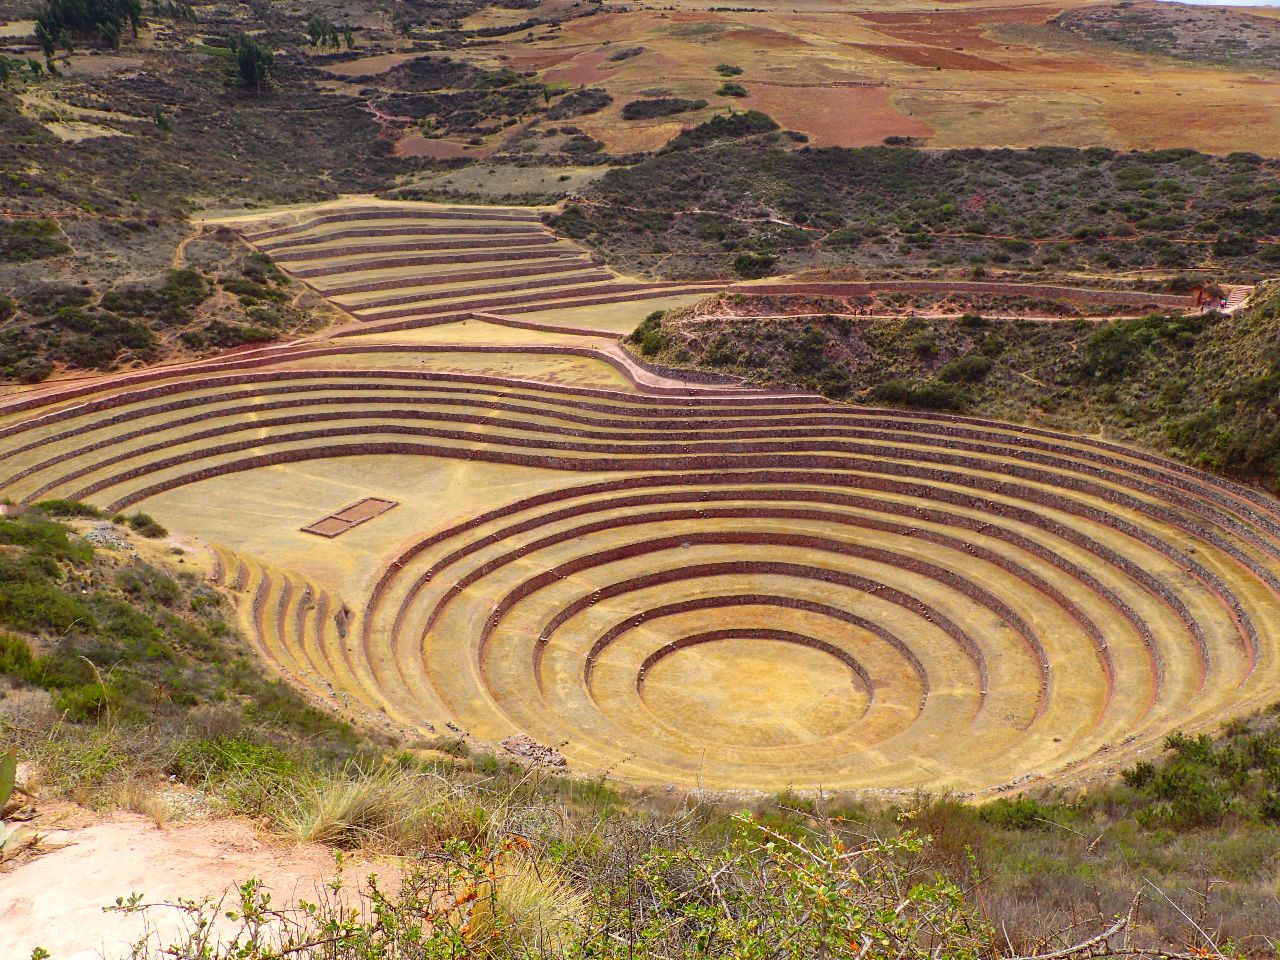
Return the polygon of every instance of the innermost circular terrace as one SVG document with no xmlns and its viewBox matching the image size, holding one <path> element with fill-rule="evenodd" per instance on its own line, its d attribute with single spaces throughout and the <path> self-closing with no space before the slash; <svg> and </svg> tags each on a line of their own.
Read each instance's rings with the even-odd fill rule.
<svg viewBox="0 0 1280 960">
<path fill-rule="evenodd" d="M 776 747 L 819 740 L 847 730 L 865 714 L 871 692 L 835 648 L 799 635 L 743 628 L 717 631 L 676 640 L 649 657 L 640 693 L 648 709 L 668 728 L 703 732 L 708 742 L 744 747 Z"/>
</svg>

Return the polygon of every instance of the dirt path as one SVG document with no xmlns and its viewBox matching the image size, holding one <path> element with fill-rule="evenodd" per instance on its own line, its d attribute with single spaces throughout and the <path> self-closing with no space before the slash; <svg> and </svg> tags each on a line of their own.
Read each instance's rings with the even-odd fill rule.
<svg viewBox="0 0 1280 960">
<path fill-rule="evenodd" d="M 698 315 L 695 319 L 782 321 L 809 320 L 830 317 L 855 320 L 896 320 L 907 319 L 930 320 L 959 320 L 963 314 L 951 313 L 919 312 L 906 314 L 899 313 L 852 314 L 846 313 L 811 313 L 755 315 L 751 314 L 715 313 Z M 1025 320 L 1047 323 L 1083 321 L 1100 323 L 1139 318 L 1144 314 L 1110 314 L 1094 316 L 1066 316 L 988 313 L 984 312 L 982 318 L 990 320 Z"/>
<path fill-rule="evenodd" d="M 175 249 L 171 264 L 172 269 L 177 270 L 182 269 L 186 264 L 186 251 L 188 246 L 192 241 L 204 236 L 204 229 L 200 227 L 184 236 L 179 242 Z"/>
<path fill-rule="evenodd" d="M 82 828 L 51 834 L 48 842 L 53 849 L 0 874 L 0 958 L 28 958 L 37 945 L 49 951 L 56 960 L 92 960 L 128 956 L 128 947 L 145 933 L 144 917 L 102 912 L 118 898 L 140 892 L 148 903 L 220 897 L 242 881 L 256 877 L 270 888 L 274 905 L 292 904 L 300 899 L 316 900 L 318 890 L 336 873 L 333 852 L 319 845 L 279 846 L 257 834 L 247 823 L 231 820 L 204 821 L 161 827 L 138 815 L 120 814 Z M 169 936 L 179 931 L 179 917 L 167 910 L 152 914 L 151 923 Z M 372 872 L 372 862 L 349 861 L 345 873 L 354 882 Z"/>
</svg>

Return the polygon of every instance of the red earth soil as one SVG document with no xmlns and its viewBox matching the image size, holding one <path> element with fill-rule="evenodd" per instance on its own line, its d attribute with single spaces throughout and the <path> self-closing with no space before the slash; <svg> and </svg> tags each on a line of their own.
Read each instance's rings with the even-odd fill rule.
<svg viewBox="0 0 1280 960">
<path fill-rule="evenodd" d="M 746 100 L 746 105 L 767 113 L 784 127 L 809 134 L 813 146 L 855 147 L 879 144 L 889 135 L 924 137 L 932 135 L 933 129 L 917 118 L 904 115 L 890 100 L 888 88 L 867 86 L 847 87 L 818 86 L 800 88 L 756 82 L 750 85 L 751 94 Z"/>
<path fill-rule="evenodd" d="M 878 31 L 894 38 L 917 43 L 992 50 L 1001 49 L 1005 45 L 983 36 L 983 31 L 992 26 L 1007 24 L 1031 24 L 1043 22 L 1056 12 L 1058 8 L 1031 7 L 1016 9 L 1006 8 L 995 10 L 971 10 L 941 13 L 937 12 L 923 13 L 905 12 L 858 13 L 859 18 L 874 25 Z"/>
<path fill-rule="evenodd" d="M 395 145 L 395 155 L 399 157 L 422 157 L 436 159 L 450 159 L 460 157 L 483 158 L 491 152 L 491 148 L 482 146 L 469 148 L 463 144 L 448 140 L 432 139 L 416 134 L 410 134 L 399 139 Z"/>
<path fill-rule="evenodd" d="M 862 44 L 854 44 L 857 48 L 881 57 L 916 66 L 977 71 L 1007 71 L 1011 68 L 994 61 L 949 49 L 932 46 L 921 46 Z"/>
<path fill-rule="evenodd" d="M 722 35 L 724 40 L 749 43 L 762 48 L 790 48 L 810 46 L 808 42 L 794 35 L 779 31 L 766 28 L 745 28 L 728 31 Z"/>
<path fill-rule="evenodd" d="M 618 68 L 606 66 L 609 51 L 593 51 L 576 56 L 568 65 L 548 70 L 543 76 L 543 80 L 548 83 L 563 82 L 575 85 L 581 85 L 610 78 Z"/>
</svg>

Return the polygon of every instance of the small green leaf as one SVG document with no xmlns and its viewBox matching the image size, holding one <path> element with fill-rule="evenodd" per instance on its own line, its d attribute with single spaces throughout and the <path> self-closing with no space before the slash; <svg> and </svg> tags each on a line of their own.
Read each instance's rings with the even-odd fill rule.
<svg viewBox="0 0 1280 960">
<path fill-rule="evenodd" d="M 16 785 L 17 751 L 16 746 L 10 748 L 0 761 L 0 807 L 4 806 L 9 800 Z"/>
</svg>

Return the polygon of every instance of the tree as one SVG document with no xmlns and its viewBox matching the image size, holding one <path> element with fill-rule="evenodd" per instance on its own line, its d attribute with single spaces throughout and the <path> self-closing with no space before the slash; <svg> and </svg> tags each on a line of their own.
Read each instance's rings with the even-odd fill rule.
<svg viewBox="0 0 1280 960">
<path fill-rule="evenodd" d="M 44 22 L 38 20 L 34 33 L 47 61 L 51 60 L 56 51 L 60 39 L 64 38 L 64 34 L 53 34 Z M 69 53 L 72 49 L 70 43 L 66 41 L 66 48 Z"/>
<path fill-rule="evenodd" d="M 238 72 L 245 87 L 259 92 L 265 90 L 269 83 L 269 75 L 274 59 L 272 51 L 264 47 L 254 38 L 246 35 L 235 40 L 233 49 L 236 55 Z"/>
<path fill-rule="evenodd" d="M 336 50 L 340 45 L 338 30 L 332 22 L 318 14 L 313 14 L 307 25 L 306 30 L 311 46 L 333 46 Z"/>
<path fill-rule="evenodd" d="M 349 25 L 344 25 L 342 29 L 343 39 L 344 39 L 347 50 L 354 50 L 355 47 L 353 35 L 352 31 Z"/>
<path fill-rule="evenodd" d="M 35 36 L 49 62 L 58 47 L 73 53 L 73 39 L 77 37 L 95 38 L 111 48 L 118 48 L 124 27 L 129 26 L 135 39 L 142 19 L 141 0 L 48 0 L 38 15 Z"/>
</svg>

